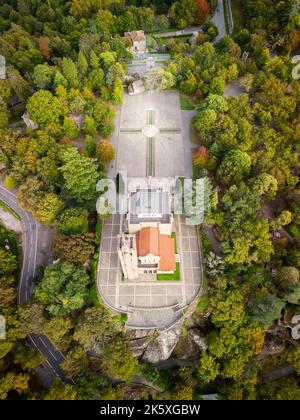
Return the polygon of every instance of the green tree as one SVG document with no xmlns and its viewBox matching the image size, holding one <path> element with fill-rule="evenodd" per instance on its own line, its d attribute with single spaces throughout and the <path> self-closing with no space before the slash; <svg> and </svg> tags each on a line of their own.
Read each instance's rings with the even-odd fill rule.
<svg viewBox="0 0 300 420">
<path fill-rule="evenodd" d="M 88 275 L 83 267 L 76 267 L 68 263 L 59 263 L 47 267 L 44 273 L 44 277 L 35 291 L 35 297 L 37 301 L 45 305 L 48 311 L 53 315 L 63 316 L 72 311 L 81 308 L 88 294 L 88 287 L 90 280 Z"/>
<path fill-rule="evenodd" d="M 176 385 L 172 392 L 172 400 L 193 400 L 193 387 L 190 385 L 185 383 L 181 383 L 181 384 Z"/>
<path fill-rule="evenodd" d="M 300 348 L 299 346 L 297 347 L 293 347 L 289 349 L 287 360 L 290 365 L 294 368 L 298 375 L 299 375 L 300 369 Z"/>
<path fill-rule="evenodd" d="M 145 86 L 147 90 L 168 90 L 175 86 L 176 82 L 174 75 L 170 72 L 169 71 L 162 68 L 156 68 L 147 73 L 145 82 Z"/>
<path fill-rule="evenodd" d="M 49 388 L 49 390 L 44 397 L 44 400 L 76 400 L 77 398 L 77 394 L 75 389 L 74 386 L 67 384 L 65 385 L 58 379 L 57 378 L 53 385 Z"/>
<path fill-rule="evenodd" d="M 9 118 L 8 109 L 6 104 L 0 95 L 0 130 L 1 128 L 5 128 L 7 127 L 9 122 Z"/>
<path fill-rule="evenodd" d="M 112 144 L 109 140 L 103 139 L 98 143 L 97 148 L 97 155 L 100 161 L 105 165 L 109 164 L 111 161 L 115 159 L 115 150 Z"/>
<path fill-rule="evenodd" d="M 88 203 L 96 199 L 97 194 L 96 191 L 96 185 L 100 177 L 97 168 L 94 163 L 94 160 L 79 154 L 79 152 L 74 148 L 68 147 L 62 151 L 61 156 L 63 164 L 60 169 L 64 180 L 63 188 L 67 196 L 73 199 L 80 204 Z"/>
<path fill-rule="evenodd" d="M 206 352 L 203 352 L 200 358 L 200 362 L 199 367 L 198 374 L 201 380 L 206 384 L 207 384 L 215 380 L 220 373 L 221 366 L 220 365 L 213 356 Z"/>
<path fill-rule="evenodd" d="M 34 68 L 33 79 L 36 86 L 41 89 L 44 89 L 50 86 L 53 80 L 54 73 L 53 68 L 49 66 L 46 64 L 39 64 Z"/>
<path fill-rule="evenodd" d="M 64 57 L 62 61 L 62 72 L 68 83 L 70 87 L 76 88 L 80 85 L 79 84 L 78 74 L 76 66 L 72 60 L 72 59 Z"/>
<path fill-rule="evenodd" d="M 283 226 L 289 225 L 292 221 L 292 214 L 290 211 L 286 210 L 285 210 L 280 213 L 280 214 L 276 219 L 272 221 L 272 228 L 275 230 L 282 229 Z"/>
<path fill-rule="evenodd" d="M 57 219 L 57 224 L 59 232 L 66 235 L 72 234 L 87 233 L 88 229 L 88 210 L 81 208 L 70 208 L 62 211 L 59 215 Z"/>
<path fill-rule="evenodd" d="M 36 209 L 35 214 L 37 217 L 42 223 L 49 224 L 53 223 L 56 219 L 61 210 L 64 208 L 64 203 L 62 199 L 55 194 L 53 193 L 46 193 L 41 201 L 40 200 Z"/>
<path fill-rule="evenodd" d="M 100 9 L 97 14 L 96 19 L 96 24 L 97 28 L 101 35 L 107 36 L 111 35 L 115 35 L 116 31 L 116 17 L 111 13 L 107 10 L 102 10 Z"/>
<path fill-rule="evenodd" d="M 2 248 L 0 248 L 0 270 L 1 274 L 9 274 L 13 273 L 16 269 L 17 267 L 17 263 L 16 256 L 9 250 Z"/>
<path fill-rule="evenodd" d="M 112 377 L 116 377 L 124 381 L 129 381 L 136 372 L 137 371 L 138 361 L 134 356 L 120 336 L 118 336 L 105 345 L 103 355 L 103 363 L 102 368 L 104 372 L 108 375 Z"/>
<path fill-rule="evenodd" d="M 212 129 L 217 119 L 217 113 L 212 109 L 205 109 L 199 113 L 194 122 L 195 126 L 203 136 L 207 135 Z"/>
<path fill-rule="evenodd" d="M 106 345 L 106 343 L 109 338 L 113 340 L 113 338 L 118 332 L 120 328 L 118 326 L 112 319 L 109 313 L 103 305 L 99 308 L 93 307 L 85 309 L 84 313 L 81 316 L 76 325 L 73 337 L 86 351 L 92 350 L 96 352 L 101 353 Z"/>
<path fill-rule="evenodd" d="M 63 109 L 58 99 L 51 94 L 51 92 L 43 90 L 40 90 L 30 97 L 27 103 L 27 109 L 32 119 L 42 128 L 52 123 L 58 124 L 60 122 L 60 118 L 63 114 Z"/>
<path fill-rule="evenodd" d="M 72 319 L 68 316 L 59 317 L 61 316 L 56 316 L 48 319 L 43 323 L 42 332 L 47 335 L 47 336 L 62 352 L 66 353 L 68 350 L 72 341 L 72 330 L 74 326 Z"/>
<path fill-rule="evenodd" d="M 15 347 L 13 352 L 14 354 L 14 363 L 21 366 L 23 370 L 27 370 L 30 371 L 34 370 L 37 366 L 41 365 L 45 360 L 45 357 L 39 352 L 37 348 L 33 347 L 27 347 L 27 346 L 20 343 Z"/>
<path fill-rule="evenodd" d="M 13 390 L 20 394 L 25 393 L 28 389 L 28 383 L 30 378 L 29 375 L 20 373 L 20 374 L 13 372 L 7 372 L 5 376 L 3 376 L 0 380 L 0 400 L 2 400 L 6 399 L 7 395 L 10 390 Z"/>
<path fill-rule="evenodd" d="M 64 116 L 63 130 L 66 136 L 67 136 L 72 139 L 74 139 L 77 135 L 78 137 L 78 128 L 72 118 L 66 116 L 65 118 Z"/>
<path fill-rule="evenodd" d="M 89 363 L 88 358 L 85 351 L 84 350 L 81 346 L 77 346 L 67 353 L 64 360 L 61 365 L 62 368 L 65 373 L 69 378 L 76 377 L 80 372 L 84 372 L 87 368 Z"/>
<path fill-rule="evenodd" d="M 169 12 L 170 16 L 175 23 L 177 27 L 181 29 L 185 27 L 190 26 L 197 22 L 197 5 L 195 0 L 182 0 L 174 2 Z"/>
<path fill-rule="evenodd" d="M 97 127 L 101 134 L 105 136 L 107 136 L 111 135 L 114 130 L 114 122 L 113 122 L 115 115 L 115 113 L 112 107 L 104 102 L 98 100 L 95 106 L 93 115 Z"/>
<path fill-rule="evenodd" d="M 79 71 L 82 76 L 85 76 L 87 72 L 88 68 L 88 61 L 83 51 L 79 51 L 78 58 L 78 63 Z"/>
<path fill-rule="evenodd" d="M 267 328 L 271 325 L 274 320 L 281 318 L 281 312 L 285 305 L 283 301 L 276 297 L 270 294 L 262 296 L 258 298 L 253 302 L 252 302 L 250 306 L 250 310 L 253 320 L 257 322 L 263 326 L 263 327 Z"/>
<path fill-rule="evenodd" d="M 75 234 L 66 236 L 62 235 L 58 235 L 55 241 L 54 248 L 54 252 L 56 257 L 74 264 L 85 264 L 89 262 L 95 250 L 94 239 L 94 233 L 84 233 L 82 234 Z"/>
<path fill-rule="evenodd" d="M 242 180 L 244 176 L 250 174 L 251 164 L 251 157 L 245 152 L 241 151 L 237 149 L 236 150 L 232 150 L 227 153 L 222 162 L 217 172 L 219 178 L 222 184 L 230 184 L 234 182 L 238 182 Z"/>
<path fill-rule="evenodd" d="M 93 118 L 87 115 L 86 114 L 82 128 L 83 133 L 90 136 L 95 137 L 97 134 L 97 130 L 95 124 L 95 122 Z"/>
</svg>

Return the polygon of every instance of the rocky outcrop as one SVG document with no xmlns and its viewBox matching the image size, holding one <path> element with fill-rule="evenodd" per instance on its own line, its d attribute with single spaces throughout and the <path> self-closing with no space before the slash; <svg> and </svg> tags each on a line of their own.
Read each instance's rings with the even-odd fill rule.
<svg viewBox="0 0 300 420">
<path fill-rule="evenodd" d="M 168 359 L 172 353 L 179 339 L 181 332 L 182 324 L 182 320 L 177 323 L 174 327 L 164 332 L 160 332 L 158 336 L 153 340 L 151 340 L 146 349 L 143 355 L 142 359 L 149 362 L 154 364 L 164 360 Z"/>
<path fill-rule="evenodd" d="M 258 356 L 258 359 L 262 359 L 268 356 L 278 354 L 285 350 L 286 347 L 291 340 L 289 329 L 276 324 L 270 327 L 265 336 L 265 341 L 264 346 L 261 352 Z"/>
<path fill-rule="evenodd" d="M 201 351 L 205 351 L 207 348 L 207 343 L 205 338 L 202 333 L 199 329 L 194 328 L 191 329 L 185 334 L 181 336 L 173 352 L 172 357 L 183 360 L 194 360 L 198 358 Z"/>
<path fill-rule="evenodd" d="M 202 332 L 198 329 L 194 328 L 190 330 L 189 329 L 188 333 L 191 340 L 192 341 L 196 344 L 199 349 L 199 350 L 203 351 L 207 350 L 207 342 L 206 338 Z"/>
<path fill-rule="evenodd" d="M 133 329 L 127 330 L 126 337 L 126 338 L 128 346 L 136 357 L 140 357 L 143 355 L 149 344 L 155 337 L 155 331 L 153 330 Z"/>
</svg>

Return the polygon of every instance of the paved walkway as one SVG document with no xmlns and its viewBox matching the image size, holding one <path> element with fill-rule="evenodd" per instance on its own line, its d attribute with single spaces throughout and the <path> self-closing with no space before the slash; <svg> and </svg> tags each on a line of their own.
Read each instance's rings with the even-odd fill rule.
<svg viewBox="0 0 300 420">
<path fill-rule="evenodd" d="M 223 0 L 218 0 L 218 3 L 217 8 L 213 16 L 212 21 L 214 22 L 218 29 L 219 33 L 217 37 L 216 38 L 215 42 L 217 42 L 221 39 L 227 35 L 226 27 L 225 22 L 225 18 L 224 9 Z"/>
<path fill-rule="evenodd" d="M 182 119 L 183 133 L 182 131 L 183 136 L 184 150 L 185 173 L 186 178 L 192 179 L 193 175 L 193 170 L 192 159 L 193 155 L 199 146 L 191 142 L 190 131 L 191 122 L 194 116 L 196 116 L 198 112 L 195 110 L 182 110 Z"/>
</svg>

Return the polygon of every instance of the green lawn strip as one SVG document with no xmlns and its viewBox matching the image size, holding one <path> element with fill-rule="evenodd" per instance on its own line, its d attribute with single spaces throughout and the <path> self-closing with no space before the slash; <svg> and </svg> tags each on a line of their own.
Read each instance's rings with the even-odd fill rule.
<svg viewBox="0 0 300 420">
<path fill-rule="evenodd" d="M 158 43 L 159 41 L 160 45 L 168 45 L 169 41 L 173 39 L 178 42 L 185 43 L 187 43 L 191 37 L 193 35 L 178 35 L 180 36 L 173 35 L 175 36 L 165 37 L 158 38 Z"/>
<path fill-rule="evenodd" d="M 175 128 L 162 128 L 161 130 L 160 128 L 160 133 L 167 134 L 167 133 L 171 133 L 180 134 L 181 133 L 181 129 Z"/>
<path fill-rule="evenodd" d="M 193 121 L 191 121 L 190 126 L 190 135 L 191 143 L 200 145 L 201 141 L 199 135 L 199 133 L 194 124 Z"/>
<path fill-rule="evenodd" d="M 0 208 L 1 208 L 5 211 L 13 216 L 18 220 L 21 220 L 21 217 L 13 210 L 0 200 Z"/>
<path fill-rule="evenodd" d="M 182 110 L 194 110 L 195 108 L 195 107 L 190 98 L 187 96 L 183 94 L 180 94 L 180 105 Z"/>
<path fill-rule="evenodd" d="M 200 228 L 199 232 L 199 236 L 202 244 L 202 247 L 204 255 L 207 254 L 212 251 L 212 246 L 210 240 L 205 233 L 203 229 Z"/>
<path fill-rule="evenodd" d="M 120 132 L 123 133 L 141 133 L 142 131 L 142 129 L 137 129 L 139 128 L 133 129 L 135 128 L 131 129 L 130 128 L 128 129 L 120 129 Z"/>
<path fill-rule="evenodd" d="M 225 23 L 227 35 L 229 32 L 229 18 L 228 9 L 227 0 L 223 0 L 224 11 Z"/>
<path fill-rule="evenodd" d="M 174 240 L 175 253 L 177 254 L 177 243 L 176 236 L 176 232 L 172 232 L 171 236 Z"/>
<path fill-rule="evenodd" d="M 96 284 L 95 282 L 91 287 L 89 293 L 89 295 L 87 299 L 87 304 L 92 305 L 98 308 L 102 307 L 103 305 L 102 301 L 98 293 L 98 292 Z"/>
<path fill-rule="evenodd" d="M 237 28 L 243 28 L 244 26 L 244 22 L 243 5 L 243 1 L 241 0 L 231 0 L 231 6 L 234 24 L 234 27 Z"/>
<path fill-rule="evenodd" d="M 153 166 L 154 168 L 153 161 L 153 154 L 154 142 L 154 138 L 150 137 L 152 138 L 147 138 L 147 176 L 153 176 L 154 174 L 154 173 Z"/>
<path fill-rule="evenodd" d="M 176 28 L 168 28 L 168 29 L 156 31 L 154 31 L 150 33 L 147 34 L 153 36 L 154 36 L 154 37 L 158 35 L 167 33 L 171 32 L 175 32 L 179 30 Z"/>
<path fill-rule="evenodd" d="M 208 285 L 207 278 L 205 270 L 205 265 L 203 268 L 203 280 L 202 289 L 197 299 L 198 303 L 197 304 L 197 311 L 202 312 L 207 308 L 209 304 L 208 289 Z M 202 250 L 200 250 L 200 253 L 205 254 L 209 252 L 212 248 L 211 249 L 211 244 L 209 240 L 201 228 L 200 228 L 198 232 L 198 239 L 201 244 L 202 242 Z M 204 254 L 203 257 L 204 259 Z M 204 260 L 203 263 L 204 265 Z"/>
<path fill-rule="evenodd" d="M 157 281 L 180 281 L 180 264 L 178 261 L 176 264 L 176 271 L 173 273 L 168 274 L 168 273 L 157 274 Z"/>
<path fill-rule="evenodd" d="M 147 45 L 148 49 L 152 49 L 156 47 L 157 45 L 156 39 L 150 34 L 148 34 L 146 35 Z"/>
</svg>

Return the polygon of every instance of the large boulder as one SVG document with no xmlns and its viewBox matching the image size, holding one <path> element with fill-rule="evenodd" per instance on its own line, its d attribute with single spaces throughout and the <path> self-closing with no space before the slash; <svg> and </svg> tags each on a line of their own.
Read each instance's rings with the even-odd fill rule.
<svg viewBox="0 0 300 420">
<path fill-rule="evenodd" d="M 193 328 L 185 334 L 181 336 L 173 352 L 172 357 L 183 360 L 194 360 L 198 358 L 201 351 L 205 351 L 207 348 L 207 343 L 205 338 L 199 329 Z"/>
<path fill-rule="evenodd" d="M 127 330 L 126 333 L 126 339 L 128 346 L 136 357 L 141 357 L 144 353 L 149 343 L 154 339 L 154 335 L 155 331 L 153 330 L 137 329 L 133 329 L 131 330 Z"/>
<path fill-rule="evenodd" d="M 181 332 L 182 325 L 182 321 L 180 321 L 172 328 L 166 331 L 162 332 L 153 340 L 149 344 L 146 349 L 142 359 L 148 362 L 153 364 L 158 363 L 169 358 L 175 348 L 180 336 Z"/>
</svg>

